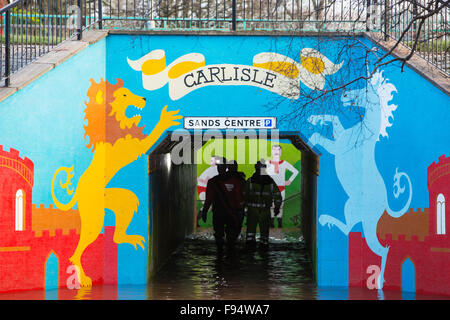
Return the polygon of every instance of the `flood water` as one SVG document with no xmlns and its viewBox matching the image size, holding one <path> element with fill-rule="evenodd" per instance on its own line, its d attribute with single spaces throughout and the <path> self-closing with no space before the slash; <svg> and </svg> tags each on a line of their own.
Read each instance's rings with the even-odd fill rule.
<svg viewBox="0 0 450 320">
<path fill-rule="evenodd" d="M 212 230 L 200 228 L 200 232 L 188 237 L 185 242 L 171 257 L 167 263 L 148 285 L 105 285 L 73 290 L 62 288 L 51 290 L 35 290 L 6 293 L 0 293 L 0 300 L 134 300 L 271 300 L 396 300 L 407 299 L 444 300 L 449 298 L 388 291 L 372 290 L 365 288 L 329 288 L 317 287 L 313 278 L 312 266 L 300 233 L 298 229 L 271 229 L 270 247 L 267 251 L 259 250 L 246 250 L 242 239 L 234 251 L 225 251 L 223 255 L 217 255 Z"/>
<path fill-rule="evenodd" d="M 182 299 L 309 299 L 317 295 L 317 291 L 313 277 L 311 261 L 309 259 L 303 242 L 291 232 L 284 235 L 282 239 L 277 239 L 273 237 L 268 250 L 262 250 L 258 248 L 251 250 L 245 248 L 242 240 L 233 251 L 225 251 L 222 255 L 218 255 L 212 234 L 205 233 L 188 238 L 178 252 L 174 254 L 163 270 L 158 274 L 149 286 L 149 299 Z"/>
</svg>

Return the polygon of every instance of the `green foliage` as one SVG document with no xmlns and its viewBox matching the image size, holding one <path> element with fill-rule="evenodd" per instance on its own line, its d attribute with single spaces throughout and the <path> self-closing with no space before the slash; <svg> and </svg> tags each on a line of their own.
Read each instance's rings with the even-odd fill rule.
<svg viewBox="0 0 450 320">
<path fill-rule="evenodd" d="M 57 44 L 65 40 L 65 38 L 63 37 L 42 36 L 38 36 L 27 34 L 19 33 L 21 34 L 14 34 L 10 36 L 11 45 L 12 44 L 37 44 L 46 45 Z M 0 39 L 0 43 L 3 44 L 5 43 L 5 35 L 3 32 Z"/>
<path fill-rule="evenodd" d="M 22 24 L 33 25 L 37 23 L 40 23 L 40 19 L 39 17 L 40 13 L 34 10 L 30 10 L 16 7 L 11 10 L 11 24 L 24 25 Z"/>
<path fill-rule="evenodd" d="M 439 53 L 450 52 L 450 41 L 438 40 L 424 40 L 418 42 L 416 48 L 417 52 L 432 52 Z M 405 43 L 408 47 L 412 47 L 414 43 L 412 42 L 407 42 Z"/>
</svg>

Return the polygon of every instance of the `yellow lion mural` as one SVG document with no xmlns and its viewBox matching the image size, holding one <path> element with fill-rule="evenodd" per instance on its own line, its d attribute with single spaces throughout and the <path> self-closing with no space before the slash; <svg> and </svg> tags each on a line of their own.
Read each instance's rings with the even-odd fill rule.
<svg viewBox="0 0 450 320">
<path fill-rule="evenodd" d="M 70 209 L 78 202 L 78 210 L 80 215 L 81 225 L 80 238 L 76 249 L 70 260 L 78 268 L 78 279 L 81 286 L 91 286 L 93 281 L 85 274 L 81 264 L 81 257 L 86 248 L 95 241 L 102 230 L 105 212 L 105 208 L 112 210 L 116 217 L 116 226 L 114 236 L 114 242 L 132 244 L 136 249 L 138 244 L 144 249 L 144 237 L 137 235 L 127 235 L 126 231 L 139 204 L 137 196 L 129 190 L 120 188 L 106 188 L 107 184 L 119 170 L 131 163 L 148 151 L 168 127 L 181 124 L 176 121 L 182 118 L 177 111 L 167 111 L 167 105 L 162 110 L 159 121 L 151 133 L 147 136 L 142 133 L 144 127 L 138 127 L 141 118 L 138 114 L 130 118 L 124 114 L 129 105 L 141 109 L 145 107 L 146 99 L 136 95 L 124 87 L 122 79 L 117 79 L 117 83 L 113 85 L 103 79 L 98 83 L 91 79 L 91 83 L 87 95 L 90 101 L 86 102 L 85 117 L 88 123 L 85 127 L 85 139 L 89 136 L 88 148 L 92 148 L 94 155 L 89 166 L 79 179 L 75 192 L 70 202 L 66 204 L 62 203 L 56 198 L 54 190 L 55 179 L 60 172 L 65 172 L 67 176 L 66 182 L 60 185 L 70 195 L 74 192 L 70 188 L 73 175 L 73 168 L 63 167 L 57 169 L 53 176 L 51 190 L 54 203 L 60 209 L 66 211 Z"/>
</svg>

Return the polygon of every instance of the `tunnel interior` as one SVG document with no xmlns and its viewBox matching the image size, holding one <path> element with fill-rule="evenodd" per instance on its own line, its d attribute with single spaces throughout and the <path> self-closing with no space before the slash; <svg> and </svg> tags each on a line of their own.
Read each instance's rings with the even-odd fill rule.
<svg viewBox="0 0 450 320">
<path fill-rule="evenodd" d="M 179 251 L 190 236 L 199 232 L 201 228 L 197 225 L 197 212 L 202 206 L 197 197 L 197 165 L 195 159 L 196 151 L 207 142 L 200 139 L 190 138 L 189 153 L 182 164 L 172 160 L 172 150 L 181 143 L 176 137 L 174 140 L 170 131 L 156 148 L 149 155 L 149 163 L 150 221 L 149 225 L 151 238 L 149 254 L 149 283 L 163 271 L 175 252 Z M 301 223 L 297 226 L 302 236 L 303 245 L 308 255 L 314 281 L 316 281 L 317 263 L 316 227 L 317 189 L 318 163 L 319 157 L 297 134 L 279 133 L 279 140 L 289 140 L 301 153 L 299 176 L 300 180 L 300 187 L 299 194 L 301 199 L 298 211 Z M 204 250 L 214 255 L 213 250 Z M 245 235 L 245 226 L 241 233 Z"/>
</svg>

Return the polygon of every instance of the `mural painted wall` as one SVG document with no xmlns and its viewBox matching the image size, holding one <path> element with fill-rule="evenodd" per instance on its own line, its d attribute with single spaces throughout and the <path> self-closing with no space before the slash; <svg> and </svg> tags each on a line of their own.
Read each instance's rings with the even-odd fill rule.
<svg viewBox="0 0 450 320">
<path fill-rule="evenodd" d="M 73 164 L 77 171 L 74 180 L 79 178 L 78 170 L 87 167 L 91 157 L 85 146 L 83 127 L 83 107 L 89 83 L 81 80 L 87 80 L 91 77 L 100 78 L 105 75 L 104 55 L 106 48 L 106 41 L 101 41 L 62 64 L 36 81 L 0 103 L 0 125 L 1 163 L 0 167 L 1 191 L 1 223 L 2 235 L 0 239 L 0 291 L 15 289 L 32 289 L 55 285 L 55 275 L 57 285 L 77 285 L 74 271 L 69 260 L 77 245 L 81 233 L 79 207 L 74 207 L 62 212 L 53 202 L 51 191 L 52 171 L 65 164 Z M 117 279 L 117 247 L 112 240 L 113 230 L 107 225 L 87 250 L 83 258 L 83 262 L 94 283 L 115 283 Z"/>
<path fill-rule="evenodd" d="M 136 88 L 158 105 L 169 103 L 185 116 L 274 116 L 278 118 L 278 128 L 282 131 L 296 132 L 320 153 L 317 219 L 318 285 L 348 286 L 355 272 L 366 280 L 373 275 L 365 270 L 354 271 L 349 264 L 349 258 L 358 255 L 349 249 L 352 232 L 359 232 L 363 239 L 361 246 L 365 245 L 377 257 L 375 287 L 389 286 L 389 278 L 384 274 L 399 262 L 390 257 L 395 248 L 389 247 L 377 237 L 377 228 L 384 212 L 397 219 L 408 213 L 410 208 L 428 206 L 428 192 L 425 172 L 429 164 L 443 154 L 448 154 L 450 133 L 446 127 L 450 116 L 446 110 L 449 101 L 447 96 L 409 68 L 402 73 L 398 65 L 389 66 L 377 73 L 369 83 L 361 81 L 351 85 L 347 91 L 326 101 L 321 101 L 322 105 L 333 104 L 334 108 L 312 108 L 295 113 L 293 100 L 301 99 L 299 92 L 307 93 L 329 88 L 330 84 L 342 82 L 365 70 L 361 60 L 365 49 L 346 40 L 339 41 L 327 39 L 276 37 L 188 36 L 109 36 L 108 44 L 116 53 L 107 57 L 109 65 L 116 66 L 107 70 L 109 78 L 121 77 L 135 84 Z M 148 111 L 141 116 L 150 124 L 157 118 Z M 441 256 L 429 259 L 447 259 L 449 253 L 442 249 Z M 357 39 L 367 47 L 375 46 L 366 39 Z M 438 273 L 432 276 L 445 282 L 445 276 Z M 286 115 L 298 114 L 294 120 L 286 119 Z"/>
<path fill-rule="evenodd" d="M 295 132 L 320 153 L 317 208 L 317 273 L 319 286 L 365 285 L 446 294 L 442 286 L 450 287 L 444 268 L 423 271 L 424 265 L 447 265 L 450 254 L 448 243 L 448 185 L 449 129 L 448 96 L 408 68 L 402 73 L 398 65 L 392 65 L 377 73 L 370 82 L 355 82 L 344 92 L 320 103 L 319 108 L 310 105 L 299 111 L 295 102 L 307 93 L 313 94 L 352 77 L 366 68 L 361 63 L 367 46 L 374 46 L 366 39 L 359 39 L 350 47 L 349 39 L 217 36 L 148 36 L 110 35 L 104 40 L 88 48 L 0 104 L 0 126 L 2 197 L 0 203 L 1 213 L 0 266 L 19 282 L 6 282 L 4 291 L 16 286 L 28 288 L 55 284 L 45 276 L 59 273 L 59 285 L 63 285 L 70 276 L 65 268 L 75 264 L 82 285 L 93 283 L 146 283 L 148 254 L 151 237 L 149 233 L 148 162 L 144 154 L 156 146 L 166 130 L 181 128 L 181 116 L 276 116 L 280 132 Z M 13 261 L 35 261 L 29 269 L 17 272 Z M 418 227 L 424 221 L 428 221 L 428 231 Z"/>
<path fill-rule="evenodd" d="M 97 239 L 103 227 L 106 208 L 115 214 L 114 242 L 118 244 L 126 243 L 132 245 L 135 249 L 139 246 L 144 249 L 145 238 L 137 234 L 127 234 L 127 229 L 139 205 L 139 200 L 133 192 L 124 188 L 106 188 L 110 181 L 116 174 L 120 170 L 147 152 L 167 128 L 180 124 L 174 120 L 183 118 L 174 111 L 168 111 L 166 106 L 162 109 L 160 120 L 150 134 L 146 135 L 142 133 L 143 127 L 139 127 L 140 115 L 129 117 L 125 114 L 129 106 L 139 109 L 145 108 L 146 99 L 136 95 L 123 86 L 123 82 L 119 79 L 114 86 L 107 81 L 96 82 L 92 80 L 89 89 L 85 112 L 87 123 L 85 127 L 85 137 L 89 138 L 88 149 L 92 148 L 93 157 L 89 166 L 81 175 L 76 187 L 71 189 L 73 173 L 73 167 L 59 167 L 53 175 L 52 184 L 52 198 L 57 207 L 64 211 L 70 210 L 77 203 L 81 221 L 79 242 L 73 254 L 69 259 L 79 270 L 79 281 L 82 286 L 92 286 L 92 280 L 84 271 L 81 258 L 87 247 Z M 66 190 L 67 194 L 72 196 L 68 203 L 61 203 L 55 195 L 54 190 L 55 179 L 60 172 L 64 172 L 66 176 L 66 182 L 60 184 L 61 188 Z"/>
<path fill-rule="evenodd" d="M 421 293 L 438 293 L 444 295 L 450 295 L 450 274 L 442 271 L 447 269 L 450 264 L 450 242 L 448 225 L 445 214 L 445 199 L 448 199 L 450 184 L 450 156 L 443 155 L 427 167 L 427 184 L 429 199 L 429 207 L 415 209 L 411 208 L 400 217 L 394 218 L 384 212 L 377 225 L 377 235 L 382 245 L 390 248 L 389 258 L 390 262 L 386 269 L 386 288 Z M 366 279 L 362 276 L 371 266 L 379 264 L 379 259 L 369 248 L 364 241 L 359 232 L 350 232 L 349 237 L 349 286 L 371 285 L 371 279 Z"/>
<path fill-rule="evenodd" d="M 110 182 L 119 170 L 143 155 L 165 130 L 172 125 L 172 121 L 182 117 L 161 107 L 161 120 L 150 134 L 142 134 L 142 128 L 138 127 L 139 117 L 125 117 L 125 109 L 130 105 L 140 108 L 145 107 L 145 98 L 133 94 L 119 79 L 112 83 L 105 81 L 105 40 L 86 50 L 2 103 L 1 131 L 2 151 L 2 225 L 5 235 L 2 239 L 0 253 L 2 283 L 0 290 L 41 288 L 55 285 L 81 287 L 101 283 L 143 283 L 146 279 L 146 246 L 148 225 L 144 225 L 140 233 L 133 234 L 127 229 L 139 206 L 139 200 L 135 193 L 121 183 Z M 137 248 L 144 252 L 137 269 L 141 272 L 122 272 L 123 254 L 118 251 L 118 244 L 129 244 L 135 252 Z M 136 180 L 141 182 L 141 200 L 148 197 L 145 175 Z M 73 79 L 61 81 L 65 74 L 73 74 Z M 57 270 L 56 279 L 48 279 Z M 20 146 L 20 153 L 10 146 Z M 2 149 L 10 147 L 9 152 Z M 38 95 L 43 100 L 37 101 Z M 21 158 L 22 153 L 28 157 Z M 146 217 L 146 206 L 143 211 Z"/>
</svg>

